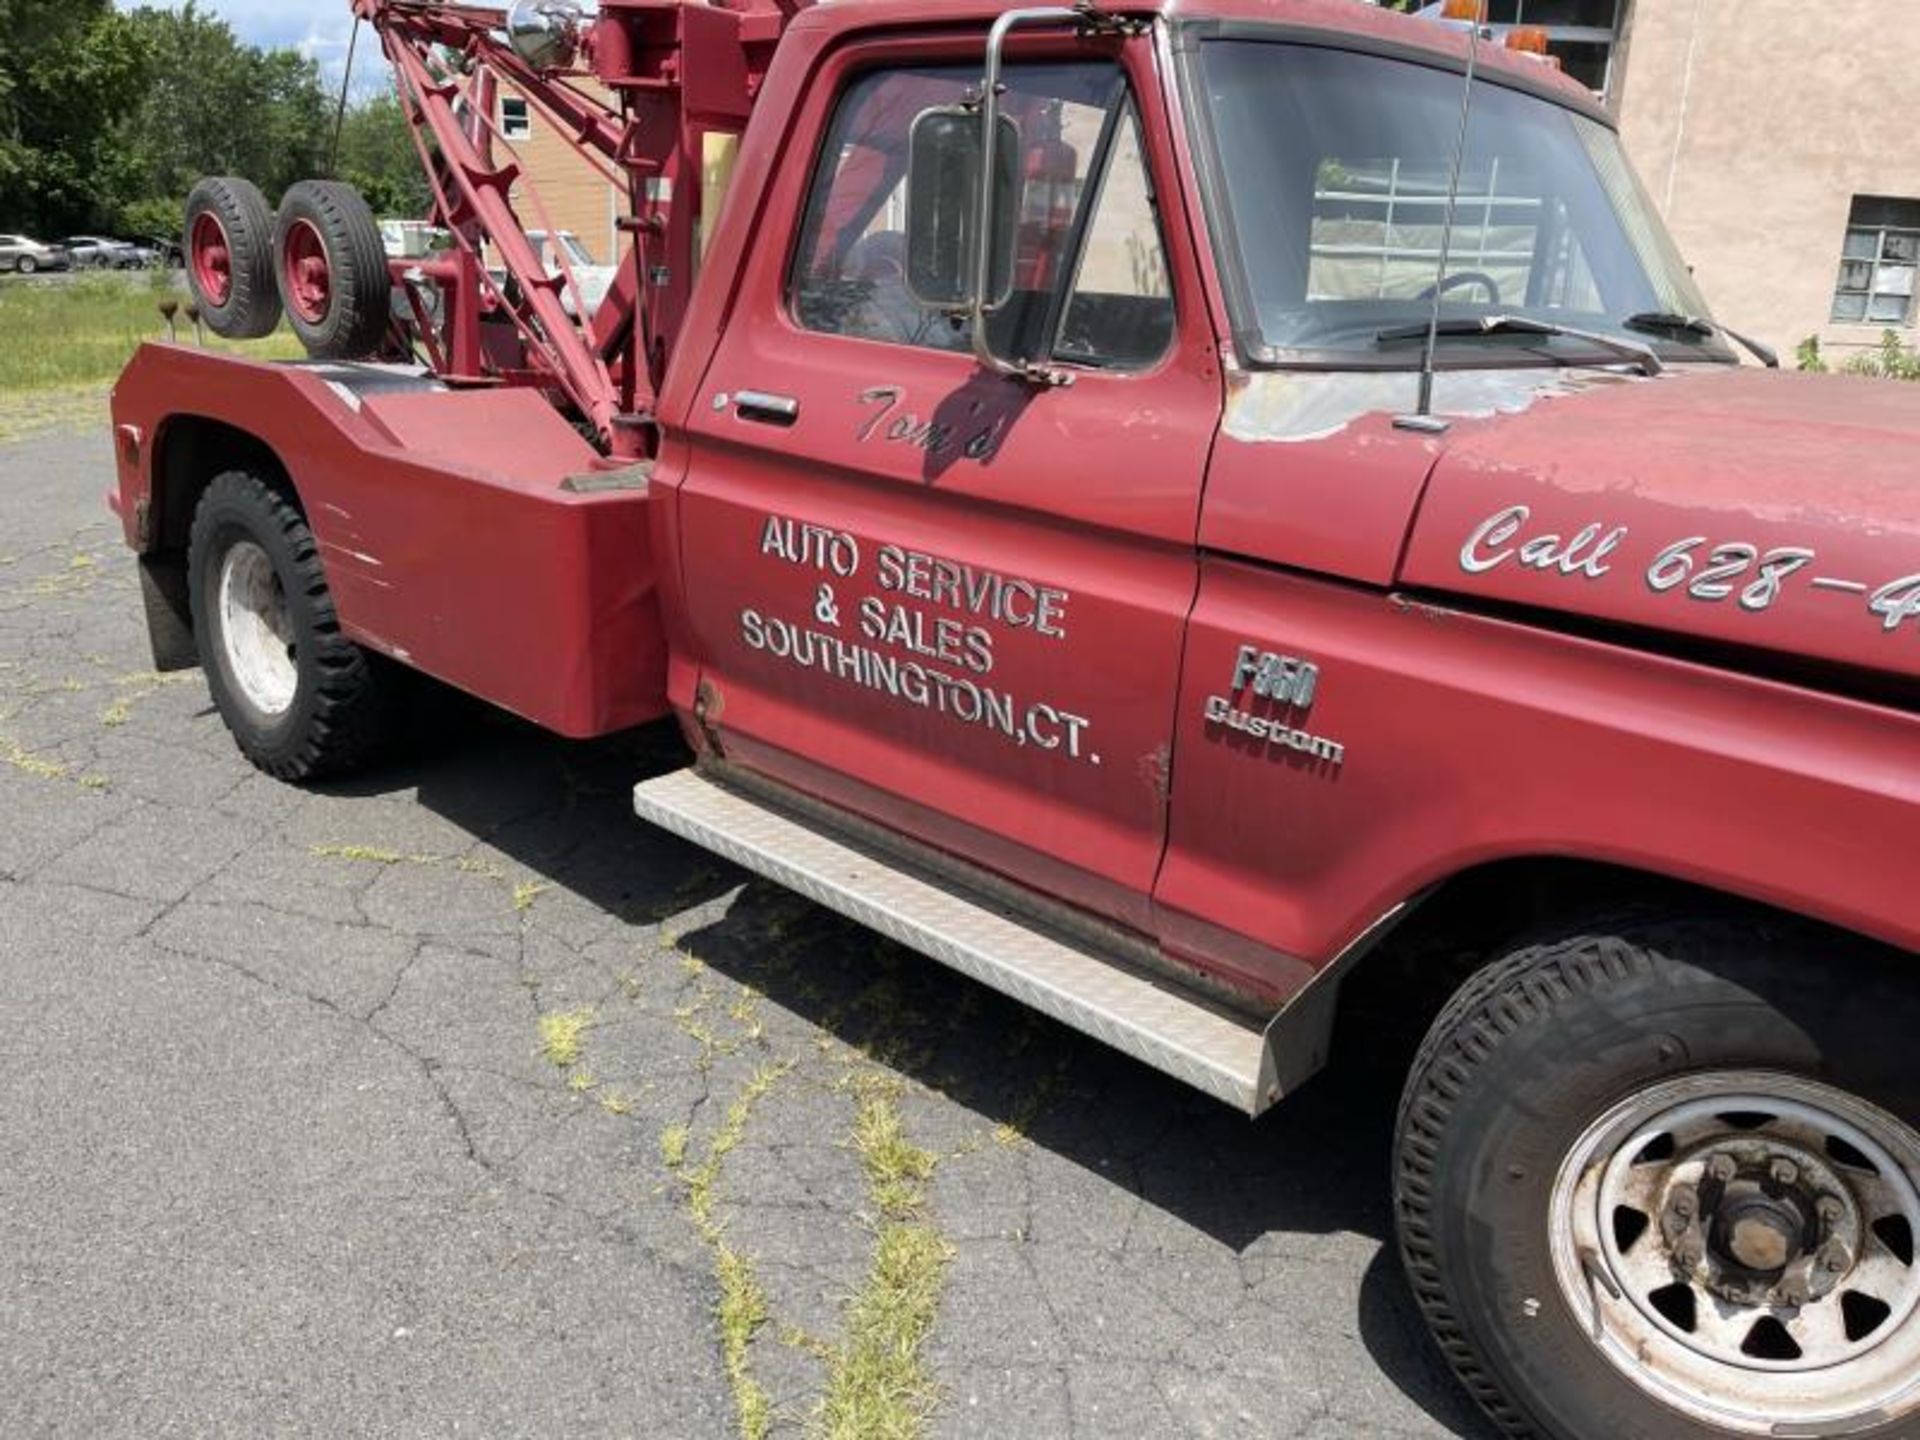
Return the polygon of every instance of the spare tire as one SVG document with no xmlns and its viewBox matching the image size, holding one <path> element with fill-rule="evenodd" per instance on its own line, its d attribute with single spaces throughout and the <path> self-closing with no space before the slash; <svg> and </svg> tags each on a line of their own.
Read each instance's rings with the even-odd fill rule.
<svg viewBox="0 0 1920 1440">
<path fill-rule="evenodd" d="M 282 309 L 273 276 L 273 215 L 259 189 L 245 179 L 224 177 L 204 179 L 191 192 L 185 213 L 186 269 L 192 294 L 206 322 L 216 335 L 233 340 L 258 339 L 271 333 L 279 324 Z"/>
<path fill-rule="evenodd" d="M 384 245 L 373 212 L 355 188 L 337 182 L 305 181 L 295 184 L 283 198 L 272 238 L 276 277 L 289 322 L 313 358 L 336 360 L 363 359 L 379 352 L 389 328 L 391 284 Z"/>
</svg>

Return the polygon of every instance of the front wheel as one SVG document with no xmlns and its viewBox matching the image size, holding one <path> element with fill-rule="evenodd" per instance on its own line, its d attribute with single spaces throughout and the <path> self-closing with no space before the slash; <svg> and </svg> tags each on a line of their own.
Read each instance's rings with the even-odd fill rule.
<svg viewBox="0 0 1920 1440">
<path fill-rule="evenodd" d="M 1454 1370 L 1507 1435 L 1675 1440 L 1791 1434 L 1883 1440 L 1920 1434 L 1920 1135 L 1911 1127 L 1915 1004 L 1908 978 L 1889 958 L 1819 932 L 1755 922 L 1625 920 L 1518 950 L 1473 977 L 1440 1017 L 1414 1065 L 1398 1121 L 1395 1196 L 1402 1254 L 1421 1307 Z"/>
<path fill-rule="evenodd" d="M 189 588 L 196 641 L 216 706 L 242 752 L 259 768 L 285 781 L 306 781 L 352 772 L 385 749 L 396 727 L 402 671 L 344 638 L 308 522 L 285 495 L 255 475 L 232 471 L 212 481 L 195 514 L 189 554 Z"/>
</svg>

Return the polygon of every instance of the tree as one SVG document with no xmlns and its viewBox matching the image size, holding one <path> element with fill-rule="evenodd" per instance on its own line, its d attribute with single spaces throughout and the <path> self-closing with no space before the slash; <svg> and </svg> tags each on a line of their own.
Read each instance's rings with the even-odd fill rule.
<svg viewBox="0 0 1920 1440">
<path fill-rule="evenodd" d="M 272 199 L 295 181 L 321 173 L 330 139 L 332 114 L 315 63 L 290 50 L 266 51 L 240 42 L 227 23 L 201 11 L 190 1 L 181 11 L 141 8 L 126 16 L 151 59 L 151 80 L 135 109 L 120 124 L 121 139 L 141 179 L 132 200 L 171 201 L 178 210 L 195 181 L 210 173 L 250 178 Z"/>
<path fill-rule="evenodd" d="M 138 168 L 120 142 L 119 122 L 138 105 L 152 73 L 152 55 L 133 18 L 114 12 L 110 0 L 0 0 L 0 128 L 0 213 L 22 228 L 53 235 L 104 224 L 139 188 Z"/>
<path fill-rule="evenodd" d="M 327 173 L 338 103 L 322 86 L 317 65 L 292 50 L 265 50 L 242 43 L 228 24 L 190 2 L 177 11 L 149 5 L 121 14 L 110 0 L 0 0 L 0 220 L 10 227 L 51 235 L 102 229 L 143 236 L 178 233 L 185 197 L 195 182 L 208 174 L 251 178 L 272 202 L 297 180 Z M 341 135 L 339 174 L 362 189 L 378 213 L 420 215 L 427 209 L 428 191 L 397 100 L 385 95 L 349 110 Z"/>
<path fill-rule="evenodd" d="M 398 100 L 389 92 L 356 104 L 347 114 L 342 130 L 337 169 L 340 178 L 360 189 L 377 214 L 414 218 L 425 215 L 432 196 Z"/>
</svg>

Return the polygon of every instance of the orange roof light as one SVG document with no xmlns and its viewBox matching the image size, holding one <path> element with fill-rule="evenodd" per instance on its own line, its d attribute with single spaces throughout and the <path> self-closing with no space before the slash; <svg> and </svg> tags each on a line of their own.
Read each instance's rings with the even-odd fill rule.
<svg viewBox="0 0 1920 1440">
<path fill-rule="evenodd" d="M 1519 26 L 1508 32 L 1505 42 L 1508 49 L 1541 56 L 1548 54 L 1548 33 L 1544 28 L 1537 26 Z"/>
<path fill-rule="evenodd" d="M 1487 17 L 1487 0 L 1445 0 L 1442 18 L 1449 21 L 1465 21 L 1477 23 L 1484 23 Z"/>
</svg>

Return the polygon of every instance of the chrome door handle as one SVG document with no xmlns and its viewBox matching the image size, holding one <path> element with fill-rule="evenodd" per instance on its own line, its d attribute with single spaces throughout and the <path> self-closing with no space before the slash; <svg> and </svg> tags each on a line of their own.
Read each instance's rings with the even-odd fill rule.
<svg viewBox="0 0 1920 1440">
<path fill-rule="evenodd" d="M 800 412 L 800 402 L 793 397 L 752 390 L 741 390 L 734 393 L 733 402 L 736 414 L 740 419 L 785 426 L 792 425 L 797 419 Z"/>
</svg>

